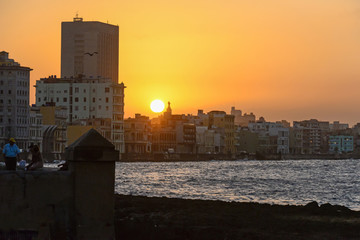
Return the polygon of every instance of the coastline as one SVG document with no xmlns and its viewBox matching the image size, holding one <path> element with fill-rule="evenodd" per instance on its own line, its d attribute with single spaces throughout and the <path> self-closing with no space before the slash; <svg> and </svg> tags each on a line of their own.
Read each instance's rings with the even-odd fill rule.
<svg viewBox="0 0 360 240">
<path fill-rule="evenodd" d="M 132 196 L 115 194 L 115 229 L 117 239 L 245 239 L 360 239 L 360 212 L 351 210 L 342 206 L 326 204 L 319 206 L 315 201 L 304 206 L 276 205 L 253 203 L 228 202 L 205 200 L 193 200 L 159 197 Z"/>
</svg>

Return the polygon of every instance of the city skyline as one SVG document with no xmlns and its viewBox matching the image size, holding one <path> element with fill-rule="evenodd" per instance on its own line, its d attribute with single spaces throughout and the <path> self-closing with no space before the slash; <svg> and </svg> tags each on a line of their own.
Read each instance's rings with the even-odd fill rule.
<svg viewBox="0 0 360 240">
<path fill-rule="evenodd" d="M 22 65 L 32 68 L 31 79 L 31 86 L 35 85 L 35 81 L 50 75 L 60 75 L 61 22 L 72 20 L 77 11 L 84 21 L 99 21 L 119 26 L 119 82 L 124 82 L 127 87 L 125 94 L 125 117 L 131 117 L 138 113 L 153 117 L 157 115 L 152 113 L 149 106 L 152 100 L 159 99 L 165 102 L 170 101 L 175 113 L 189 113 L 196 114 L 197 109 L 230 111 L 231 105 L 246 112 L 253 112 L 258 116 L 264 116 L 266 120 L 273 121 L 285 119 L 291 121 L 315 118 L 321 120 L 346 122 L 352 125 L 360 121 L 360 114 L 355 110 L 360 101 L 357 96 L 360 74 L 356 69 L 360 54 L 360 20 L 359 15 L 360 3 L 352 1 L 299 1 L 293 2 L 279 1 L 271 2 L 261 1 L 256 3 L 249 1 L 236 2 L 206 1 L 190 2 L 154 1 L 150 3 L 144 1 L 128 2 L 109 1 L 101 4 L 92 1 L 84 2 L 54 1 L 50 3 L 44 1 L 26 2 L 3 2 L 0 20 L 5 23 L 0 41 L 1 51 L 7 52 Z M 32 86 L 30 102 L 35 103 L 35 92 Z M 40 9 L 51 9 L 45 12 Z"/>
</svg>

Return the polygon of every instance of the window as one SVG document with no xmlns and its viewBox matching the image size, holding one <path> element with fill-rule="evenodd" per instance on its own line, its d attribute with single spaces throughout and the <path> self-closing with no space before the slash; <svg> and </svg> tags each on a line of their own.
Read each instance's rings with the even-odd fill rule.
<svg viewBox="0 0 360 240">
<path fill-rule="evenodd" d="M 57 96 L 56 101 L 59 102 L 59 98 Z"/>
<path fill-rule="evenodd" d="M 99 104 L 98 109 L 101 110 L 101 105 L 100 106 Z"/>
<path fill-rule="evenodd" d="M 95 99 L 94 97 L 92 102 L 95 103 Z"/>
<path fill-rule="evenodd" d="M 95 88 L 93 88 L 93 93 L 95 93 Z"/>
<path fill-rule="evenodd" d="M 75 102 L 79 102 L 79 98 L 77 97 L 75 97 Z"/>
<path fill-rule="evenodd" d="M 41 102 L 41 98 L 39 96 L 38 101 Z"/>
<path fill-rule="evenodd" d="M 85 96 L 83 101 L 86 102 L 86 98 Z"/>
<path fill-rule="evenodd" d="M 67 98 L 63 98 L 63 102 L 67 102 Z"/>
<path fill-rule="evenodd" d="M 109 101 L 109 98 L 107 96 L 106 98 L 106 103 L 110 102 Z"/>
<path fill-rule="evenodd" d="M 109 106 L 106 106 L 106 111 L 110 110 L 109 109 Z"/>
<path fill-rule="evenodd" d="M 84 106 L 83 109 L 86 110 L 86 106 Z"/>
<path fill-rule="evenodd" d="M 86 89 L 84 89 L 83 92 L 86 93 Z"/>
<path fill-rule="evenodd" d="M 79 107 L 77 106 L 75 106 L 75 111 L 78 111 L 79 109 Z"/>
<path fill-rule="evenodd" d="M 79 93 L 79 88 L 77 86 L 75 89 L 75 93 Z"/>
<path fill-rule="evenodd" d="M 8 94 L 11 94 L 11 90 L 8 90 Z"/>
<path fill-rule="evenodd" d="M 106 87 L 108 88 L 105 88 L 105 93 L 109 93 L 110 92 L 110 88 Z"/>
</svg>

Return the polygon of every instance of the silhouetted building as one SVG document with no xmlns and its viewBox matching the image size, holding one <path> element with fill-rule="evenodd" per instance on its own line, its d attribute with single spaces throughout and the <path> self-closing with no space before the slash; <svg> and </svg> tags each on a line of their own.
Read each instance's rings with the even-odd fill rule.
<svg viewBox="0 0 360 240">
<path fill-rule="evenodd" d="M 134 157 L 151 153 L 151 139 L 152 141 L 151 132 L 151 122 L 148 116 L 141 116 L 141 114 L 135 114 L 135 118 L 129 118 L 124 120 L 125 144 L 125 154 L 129 157 Z"/>
<path fill-rule="evenodd" d="M 61 77 L 65 78 L 74 77 L 81 75 L 97 77 L 99 76 L 111 79 L 112 83 L 118 83 L 119 35 L 119 27 L 117 26 L 95 21 L 83 21 L 82 18 L 77 17 L 71 22 L 62 22 L 61 43 Z"/>
<path fill-rule="evenodd" d="M 234 117 L 235 116 L 226 114 L 226 112 L 222 111 L 212 111 L 207 114 L 208 116 L 204 121 L 204 125 L 209 127 L 207 128 L 216 130 L 215 131 L 215 132 L 222 133 L 221 138 L 222 138 L 221 142 L 224 144 L 221 147 L 220 152 L 224 154 L 235 154 L 236 151 L 235 146 L 235 141 L 234 134 L 235 132 Z"/>
<path fill-rule="evenodd" d="M 30 72 L 32 69 L 22 66 L 13 60 L 8 58 L 8 53 L 3 50 L 0 54 L 0 147 L 7 143 L 11 137 L 16 138 L 16 143 L 20 149 L 27 149 L 29 136 L 29 94 Z"/>
</svg>

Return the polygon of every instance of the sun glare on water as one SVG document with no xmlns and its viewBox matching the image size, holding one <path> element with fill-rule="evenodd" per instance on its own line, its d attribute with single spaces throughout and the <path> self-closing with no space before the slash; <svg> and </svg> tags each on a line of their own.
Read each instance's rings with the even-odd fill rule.
<svg viewBox="0 0 360 240">
<path fill-rule="evenodd" d="M 152 101 L 150 105 L 151 110 L 156 113 L 162 112 L 164 110 L 165 106 L 165 105 L 162 101 L 157 99 L 157 100 Z"/>
</svg>

